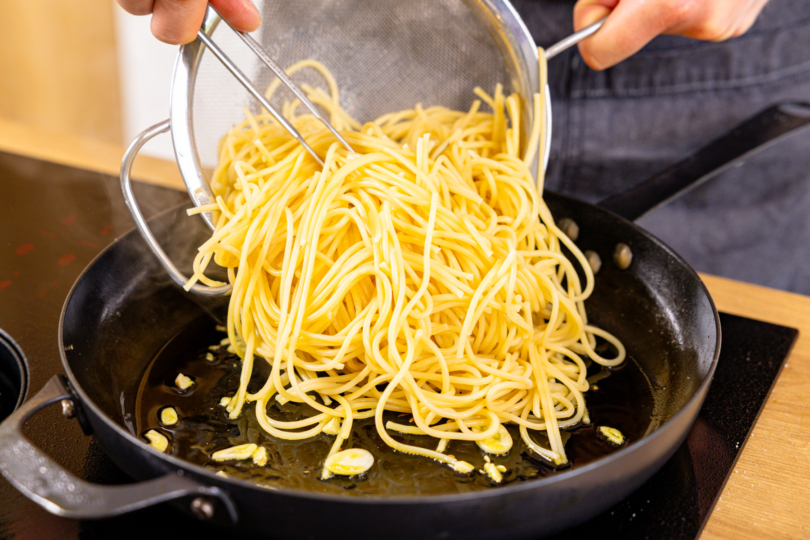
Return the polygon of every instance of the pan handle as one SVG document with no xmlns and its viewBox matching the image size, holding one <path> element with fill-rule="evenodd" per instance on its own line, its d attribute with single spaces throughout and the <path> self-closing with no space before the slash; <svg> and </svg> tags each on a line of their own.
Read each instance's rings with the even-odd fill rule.
<svg viewBox="0 0 810 540">
<path fill-rule="evenodd" d="M 810 124 L 810 104 L 799 102 L 786 102 L 769 107 L 696 152 L 693 156 L 617 195 L 611 196 L 597 204 L 631 221 L 636 220 L 649 212 L 711 179 L 727 169 L 743 164 L 749 157 L 791 135 Z"/>
<path fill-rule="evenodd" d="M 43 408 L 58 401 L 75 403 L 75 399 L 61 375 L 55 375 L 40 391 L 0 424 L 0 473 L 24 495 L 51 513 L 70 518 L 91 519 L 114 516 L 182 497 L 196 496 L 190 505 L 194 514 L 202 518 L 213 517 L 213 506 L 210 499 L 218 499 L 226 509 L 231 523 L 238 521 L 235 505 L 227 493 L 216 487 L 204 486 L 182 475 L 181 471 L 151 480 L 122 486 L 108 486 L 89 483 L 77 478 L 58 464 L 22 435 L 22 428 L 27 419 Z"/>
<path fill-rule="evenodd" d="M 132 191 L 131 178 L 131 170 L 135 159 L 141 147 L 156 135 L 166 132 L 170 129 L 170 121 L 166 120 L 148 128 L 137 136 L 130 144 L 125 153 L 122 161 L 120 178 L 124 199 L 140 233 L 163 267 L 170 276 L 180 287 L 184 287 L 188 280 L 177 268 L 162 248 L 152 233 L 142 214 Z M 226 294 L 231 291 L 232 286 L 228 284 L 217 287 L 211 287 L 199 284 L 194 284 L 189 291 L 204 296 L 218 296 Z"/>
</svg>

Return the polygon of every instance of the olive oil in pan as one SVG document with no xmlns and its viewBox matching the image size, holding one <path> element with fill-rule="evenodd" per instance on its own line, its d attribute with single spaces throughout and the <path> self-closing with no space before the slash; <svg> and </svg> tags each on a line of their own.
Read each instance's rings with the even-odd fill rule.
<svg viewBox="0 0 810 540">
<path fill-rule="evenodd" d="M 451 441 L 446 452 L 475 466 L 476 471 L 471 476 L 463 476 L 429 459 L 394 452 L 378 437 L 373 418 L 354 422 L 352 433 L 342 448 L 364 448 L 376 459 L 371 469 L 358 478 L 334 477 L 326 481 L 319 480 L 323 464 L 334 438 L 324 434 L 302 441 L 281 440 L 264 433 L 256 421 L 255 404 L 246 404 L 239 419 L 230 419 L 220 399 L 234 395 L 239 384 L 241 361 L 218 342 L 227 335 L 215 329 L 215 323 L 207 317 L 201 317 L 183 329 L 168 342 L 148 365 L 138 388 L 135 406 L 136 430 L 140 435 L 153 428 L 167 435 L 171 443 L 167 452 L 208 469 L 255 482 L 268 488 L 283 487 L 320 492 L 359 495 L 414 495 L 467 492 L 494 488 L 488 477 L 478 471 L 484 467 L 485 456 L 474 442 Z M 566 449 L 572 469 L 615 451 L 617 447 L 598 435 L 597 426 L 617 428 L 625 437 L 625 445 L 641 438 L 650 428 L 653 416 L 654 395 L 649 383 L 634 360 L 630 357 L 621 367 L 607 371 L 594 363 L 588 371 L 595 387 L 585 395 L 591 424 L 569 430 Z M 489 456 L 493 463 L 507 467 L 501 486 L 554 474 L 555 470 L 540 458 L 530 456 L 515 427 L 507 425 L 515 444 L 507 456 Z M 250 460 L 218 462 L 209 458 L 215 451 L 249 442 L 263 446 L 268 452 L 267 465 L 259 467 Z M 303 418 L 313 413 L 308 406 L 291 403 L 282 405 L 272 399 L 270 413 L 273 418 L 289 421 Z M 249 388 L 251 393 L 260 389 L 270 372 L 267 363 L 257 359 Z M 390 433 L 393 437 L 409 444 L 435 448 L 436 440 L 423 436 Z M 165 425 L 159 418 L 164 407 L 173 407 L 179 419 L 174 425 Z M 184 392 L 179 389 L 175 381 L 180 372 L 195 383 Z M 409 415 L 387 413 L 388 418 L 405 424 L 410 420 Z M 534 433 L 534 437 L 546 447 L 543 436 Z"/>
</svg>

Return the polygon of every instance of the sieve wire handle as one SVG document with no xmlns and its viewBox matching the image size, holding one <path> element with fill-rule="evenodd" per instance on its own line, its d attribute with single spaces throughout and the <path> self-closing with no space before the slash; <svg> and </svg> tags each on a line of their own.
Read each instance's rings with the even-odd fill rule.
<svg viewBox="0 0 810 540">
<path fill-rule="evenodd" d="M 551 59 L 574 45 L 591 36 L 602 27 L 607 18 L 606 16 L 598 21 L 571 35 L 558 42 L 550 47 L 545 52 L 546 59 Z"/>
<path fill-rule="evenodd" d="M 181 272 L 177 268 L 162 248 L 152 233 L 142 214 L 132 191 L 131 176 L 131 170 L 136 156 L 143 145 L 155 136 L 170 130 L 170 120 L 165 120 L 147 129 L 138 135 L 130 144 L 125 153 L 122 161 L 120 178 L 124 198 L 131 215 L 141 235 L 160 263 L 176 284 L 183 288 L 189 279 Z M 233 287 L 229 284 L 216 287 L 211 287 L 200 284 L 194 284 L 189 291 L 204 296 L 219 296 L 229 293 Z"/>
<path fill-rule="evenodd" d="M 268 54 L 257 41 L 252 38 L 249 34 L 231 28 L 237 35 L 262 61 L 301 102 L 315 117 L 321 121 L 347 150 L 354 152 L 353 148 L 348 143 L 323 115 L 306 95 L 292 80 L 289 76 Z"/>
<path fill-rule="evenodd" d="M 231 73 L 245 89 L 267 109 L 281 126 L 302 145 L 313 158 L 322 166 L 324 165 L 323 161 L 309 145 L 295 127 L 274 108 L 264 96 L 252 83 L 248 78 L 216 44 L 211 39 L 202 29 L 197 33 L 197 37 Z"/>
</svg>

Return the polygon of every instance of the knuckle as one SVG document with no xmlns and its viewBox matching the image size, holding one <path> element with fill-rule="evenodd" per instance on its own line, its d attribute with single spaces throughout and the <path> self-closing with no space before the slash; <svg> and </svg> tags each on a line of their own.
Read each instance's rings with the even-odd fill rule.
<svg viewBox="0 0 810 540">
<path fill-rule="evenodd" d="M 722 41 L 737 36 L 738 27 L 729 20 L 729 16 L 718 4 L 697 0 L 662 0 L 665 22 L 668 28 L 680 29 L 678 33 L 697 39 L 707 41 Z"/>
<path fill-rule="evenodd" d="M 693 36 L 698 39 L 708 41 L 722 41 L 734 37 L 736 28 L 729 25 L 729 23 L 718 17 L 708 17 L 700 22 L 696 27 Z"/>
<path fill-rule="evenodd" d="M 662 0 L 661 4 L 662 16 L 667 27 L 674 26 L 685 22 L 693 18 L 700 8 L 700 4 L 698 0 Z"/>
<path fill-rule="evenodd" d="M 737 27 L 734 29 L 729 37 L 732 38 L 736 38 L 741 36 L 745 34 L 750 28 L 753 24 L 753 23 L 749 24 L 743 25 Z"/>
</svg>

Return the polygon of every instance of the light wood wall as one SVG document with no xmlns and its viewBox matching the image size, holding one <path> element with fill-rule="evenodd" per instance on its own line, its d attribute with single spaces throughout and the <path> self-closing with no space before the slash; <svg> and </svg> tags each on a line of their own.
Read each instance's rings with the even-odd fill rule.
<svg viewBox="0 0 810 540">
<path fill-rule="evenodd" d="M 122 143 L 122 128 L 113 9 L 117 9 L 111 0 L 1 0 L 0 5 L 0 18 L 3 22 L 3 31 L 0 35 L 0 117 L 47 131 L 63 133 L 118 144 Z"/>
</svg>

